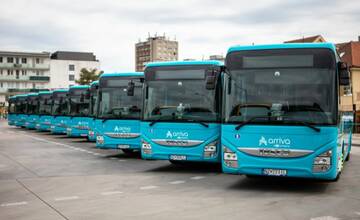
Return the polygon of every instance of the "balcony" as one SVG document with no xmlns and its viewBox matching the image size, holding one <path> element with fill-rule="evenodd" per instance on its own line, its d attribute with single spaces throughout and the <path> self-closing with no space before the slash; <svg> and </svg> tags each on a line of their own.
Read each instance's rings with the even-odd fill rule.
<svg viewBox="0 0 360 220">
<path fill-rule="evenodd" d="M 8 63 L 0 63 L 0 69 L 18 69 L 35 70 L 49 70 L 50 68 L 50 64 L 35 64 L 34 66 L 29 63 L 24 64 Z"/>
<path fill-rule="evenodd" d="M 31 81 L 37 81 L 48 82 L 50 81 L 50 77 L 48 76 L 30 76 L 29 79 Z"/>
</svg>

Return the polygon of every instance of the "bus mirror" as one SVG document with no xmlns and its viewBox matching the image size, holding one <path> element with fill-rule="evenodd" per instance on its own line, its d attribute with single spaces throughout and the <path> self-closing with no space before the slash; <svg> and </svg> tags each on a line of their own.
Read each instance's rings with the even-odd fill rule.
<svg viewBox="0 0 360 220">
<path fill-rule="evenodd" d="M 206 75 L 206 89 L 209 90 L 214 90 L 216 85 L 216 71 L 212 70 L 214 71 L 208 71 Z"/>
<path fill-rule="evenodd" d="M 127 96 L 134 96 L 134 90 L 135 86 L 134 82 L 130 81 L 128 84 L 127 91 Z"/>
<path fill-rule="evenodd" d="M 344 86 L 348 86 L 350 83 L 350 76 L 349 69 L 347 65 L 347 63 L 343 62 L 339 62 L 339 81 L 340 85 Z"/>
</svg>

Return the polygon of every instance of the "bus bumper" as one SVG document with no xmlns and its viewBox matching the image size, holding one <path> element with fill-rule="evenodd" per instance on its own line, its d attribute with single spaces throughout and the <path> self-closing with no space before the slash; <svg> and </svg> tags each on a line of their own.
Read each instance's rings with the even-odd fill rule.
<svg viewBox="0 0 360 220">
<path fill-rule="evenodd" d="M 161 160 L 178 160 L 198 162 L 204 162 L 219 163 L 220 161 L 219 146 L 217 146 L 217 151 L 212 153 L 210 155 L 204 151 L 204 144 L 198 146 L 192 147 L 182 147 L 162 146 L 150 141 L 146 141 L 145 140 L 146 144 L 142 144 L 141 153 L 142 159 Z M 213 140 L 208 142 L 211 143 L 216 140 Z M 151 149 L 149 148 L 149 144 L 151 145 Z"/>
<path fill-rule="evenodd" d="M 54 134 L 66 134 L 67 132 L 67 127 L 60 126 L 56 125 L 52 125 L 50 129 L 51 129 L 51 133 Z"/>
<path fill-rule="evenodd" d="M 337 151 L 336 147 L 331 148 L 330 149 L 328 145 L 318 150 L 311 154 L 304 157 L 294 158 L 268 158 L 253 156 L 244 153 L 234 149 L 234 147 L 230 147 L 224 143 L 223 144 L 228 148 L 232 150 L 230 151 L 236 152 L 237 160 L 232 161 L 228 161 L 224 160 L 224 156 L 222 154 L 222 169 L 224 173 L 233 174 L 258 175 L 263 176 L 267 176 L 267 174 L 263 171 L 267 169 L 276 170 L 281 170 L 287 173 L 280 176 L 303 178 L 324 179 L 328 180 L 332 180 L 336 178 L 338 173 L 338 164 L 341 159 L 341 154 L 335 153 L 339 151 Z M 324 172 L 313 172 L 313 164 L 315 157 L 328 150 L 332 150 L 331 165 L 330 169 Z"/>
<path fill-rule="evenodd" d="M 96 146 L 97 148 L 108 149 L 125 149 L 136 150 L 140 150 L 141 145 L 141 141 L 140 137 L 134 138 L 114 138 L 103 135 L 98 134 L 96 138 Z"/>
<path fill-rule="evenodd" d="M 71 127 L 66 129 L 66 133 L 68 137 L 87 137 L 88 133 L 88 129 L 80 129 L 72 127 Z"/>
</svg>

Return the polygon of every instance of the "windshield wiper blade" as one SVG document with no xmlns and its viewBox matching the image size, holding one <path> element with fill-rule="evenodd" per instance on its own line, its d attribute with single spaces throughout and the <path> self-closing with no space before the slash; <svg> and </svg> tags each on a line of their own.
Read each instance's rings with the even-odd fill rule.
<svg viewBox="0 0 360 220">
<path fill-rule="evenodd" d="M 188 120 L 183 120 L 186 121 L 196 123 L 197 123 L 207 128 L 210 126 L 206 123 L 201 121 L 192 120 L 190 119 Z"/>
<path fill-rule="evenodd" d="M 295 119 L 294 119 L 287 117 L 281 117 L 286 119 L 286 121 L 294 122 L 310 128 L 317 132 L 320 132 L 321 130 L 322 129 L 318 128 L 311 124 L 307 122 Z"/>
<path fill-rule="evenodd" d="M 159 118 L 154 120 L 149 123 L 149 125 L 150 127 L 159 122 L 162 122 L 164 118 L 165 119 L 169 118 L 171 119 L 175 119 L 175 115 L 164 115 L 166 116 L 159 117 Z"/>
<path fill-rule="evenodd" d="M 260 119 L 269 119 L 272 117 L 270 116 L 255 116 L 241 123 L 235 127 L 235 130 L 238 130 L 245 125 L 255 120 Z"/>
</svg>

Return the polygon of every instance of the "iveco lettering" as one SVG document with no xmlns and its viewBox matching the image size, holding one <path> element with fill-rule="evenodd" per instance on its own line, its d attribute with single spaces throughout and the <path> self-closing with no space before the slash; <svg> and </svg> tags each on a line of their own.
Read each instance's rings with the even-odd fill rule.
<svg viewBox="0 0 360 220">
<path fill-rule="evenodd" d="M 151 63 L 146 66 L 145 73 L 144 96 L 144 107 L 143 120 L 141 124 L 142 149 L 141 154 L 144 159 L 151 159 L 168 160 L 173 163 L 183 163 L 187 161 L 212 162 L 216 163 L 220 161 L 220 120 L 221 98 L 221 79 L 223 67 L 222 62 L 216 61 L 181 61 L 177 62 L 165 62 Z"/>
<path fill-rule="evenodd" d="M 225 173 L 256 175 L 285 176 L 337 180 L 341 173 L 344 161 L 348 160 L 350 156 L 352 128 L 352 122 L 351 112 L 342 112 L 339 108 L 339 86 L 349 86 L 349 73 L 346 64 L 341 62 L 338 56 L 334 45 L 327 43 L 304 43 L 302 44 L 287 44 L 231 47 L 226 57 L 226 73 L 224 77 L 224 101 L 222 135 L 222 166 Z"/>
<path fill-rule="evenodd" d="M 142 72 L 130 72 L 128 73 L 106 73 L 101 75 L 99 81 L 99 88 L 98 107 L 96 127 L 97 137 L 96 146 L 100 148 L 113 149 L 120 149 L 126 153 L 131 153 L 140 150 L 141 143 L 140 138 L 140 118 L 142 110 L 142 102 L 143 80 L 144 76 Z"/>
</svg>

